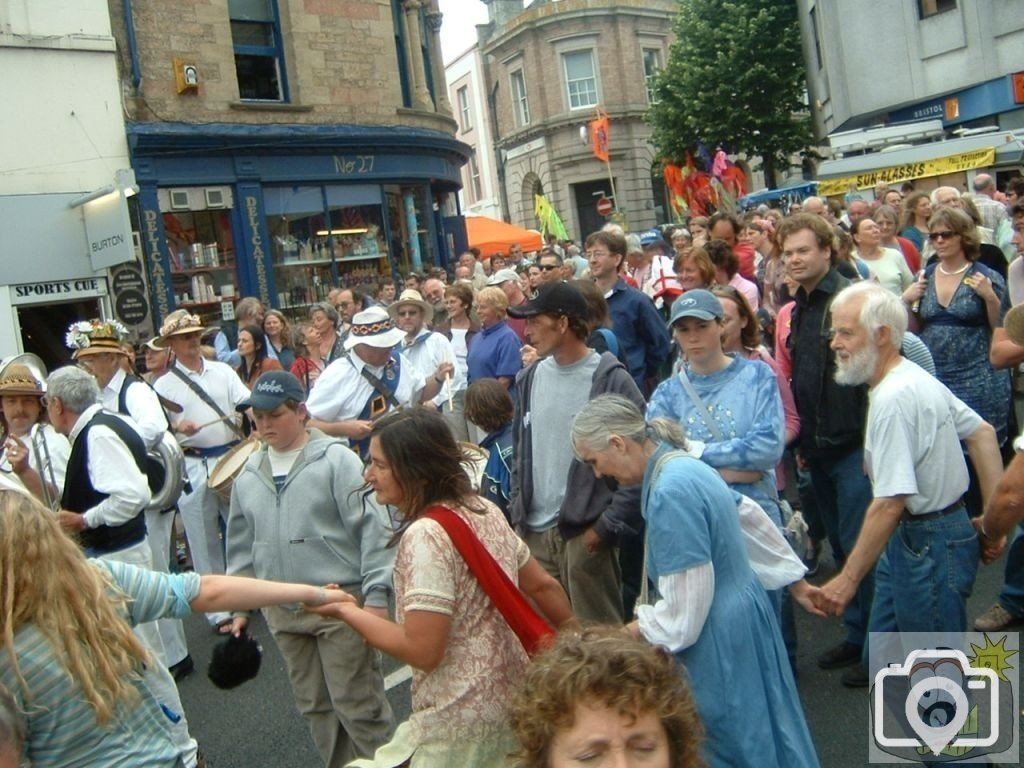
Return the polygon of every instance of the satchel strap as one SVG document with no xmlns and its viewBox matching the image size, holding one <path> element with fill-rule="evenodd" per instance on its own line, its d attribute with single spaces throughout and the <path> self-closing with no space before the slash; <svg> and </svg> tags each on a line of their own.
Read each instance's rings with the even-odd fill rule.
<svg viewBox="0 0 1024 768">
<path fill-rule="evenodd" d="M 532 656 L 547 645 L 556 633 L 544 618 L 540 616 L 486 548 L 469 525 L 454 510 L 435 504 L 424 511 L 423 516 L 433 520 L 442 526 L 473 575 L 519 639 L 528 655 Z"/>
<path fill-rule="evenodd" d="M 690 399 L 697 409 L 702 419 L 716 442 L 720 442 L 724 440 L 724 436 L 717 424 L 712 417 L 708 408 L 697 392 L 692 383 L 687 376 L 684 365 L 680 367 L 678 375 L 682 386 Z"/>
<path fill-rule="evenodd" d="M 201 401 L 211 408 L 238 437 L 243 438 L 245 437 L 241 429 L 235 422 L 233 418 L 229 418 L 219 406 L 207 392 L 184 373 L 180 369 L 176 363 L 169 368 L 170 373 L 176 376 L 188 386 L 191 391 L 199 397 Z"/>
</svg>

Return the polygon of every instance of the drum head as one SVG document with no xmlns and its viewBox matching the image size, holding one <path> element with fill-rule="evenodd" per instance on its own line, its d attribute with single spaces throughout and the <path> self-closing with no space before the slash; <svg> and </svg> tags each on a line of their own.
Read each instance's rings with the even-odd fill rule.
<svg viewBox="0 0 1024 768">
<path fill-rule="evenodd" d="M 260 441 L 254 438 L 249 438 L 231 449 L 221 458 L 210 472 L 208 483 L 209 487 L 216 491 L 225 486 L 230 486 L 233 480 L 242 469 L 249 457 L 258 451 L 261 445 Z"/>
</svg>

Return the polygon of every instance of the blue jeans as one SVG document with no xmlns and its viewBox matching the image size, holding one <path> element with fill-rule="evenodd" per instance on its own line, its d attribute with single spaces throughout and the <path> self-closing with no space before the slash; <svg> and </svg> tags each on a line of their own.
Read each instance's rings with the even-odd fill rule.
<svg viewBox="0 0 1024 768">
<path fill-rule="evenodd" d="M 1008 548 L 1004 580 L 1004 585 L 999 595 L 998 602 L 1013 616 L 1019 619 L 1024 617 L 1024 522 L 1018 525 L 1016 538 L 1012 542 Z"/>
<path fill-rule="evenodd" d="M 840 543 L 841 551 L 835 554 L 844 558 L 852 551 L 860 532 L 866 510 L 872 499 L 872 489 L 863 467 L 863 451 L 859 447 L 844 456 L 830 460 L 815 458 L 807 460 L 822 521 L 831 541 Z M 863 646 L 865 642 L 874 591 L 873 575 L 869 573 L 862 581 L 855 595 L 844 612 L 843 619 L 847 629 L 846 642 Z"/>
<path fill-rule="evenodd" d="M 980 560 L 980 549 L 976 534 L 965 509 L 962 505 L 957 512 L 929 520 L 901 522 L 891 537 L 875 569 L 875 592 L 870 623 L 870 632 L 962 632 L 967 630 L 966 602 L 971 593 Z"/>
</svg>

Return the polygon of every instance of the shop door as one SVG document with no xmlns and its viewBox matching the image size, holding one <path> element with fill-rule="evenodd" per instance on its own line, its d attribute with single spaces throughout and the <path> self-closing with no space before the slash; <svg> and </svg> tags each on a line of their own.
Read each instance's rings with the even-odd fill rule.
<svg viewBox="0 0 1024 768">
<path fill-rule="evenodd" d="M 597 211 L 597 203 L 600 196 L 611 197 L 611 186 L 609 180 L 607 178 L 596 181 L 573 184 L 574 198 L 578 222 L 580 228 L 575 240 L 582 244 L 588 235 L 599 230 L 612 219 L 600 215 Z"/>
<path fill-rule="evenodd" d="M 99 299 L 88 299 L 75 302 L 19 306 L 17 310 L 23 350 L 38 355 L 44 362 L 48 372 L 71 362 L 71 351 L 65 346 L 65 337 L 68 327 L 74 322 L 101 317 L 101 309 Z"/>
</svg>

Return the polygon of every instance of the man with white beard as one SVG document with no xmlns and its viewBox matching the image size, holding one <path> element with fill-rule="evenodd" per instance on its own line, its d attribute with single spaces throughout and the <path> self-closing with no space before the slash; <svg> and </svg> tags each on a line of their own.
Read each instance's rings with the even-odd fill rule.
<svg viewBox="0 0 1024 768">
<path fill-rule="evenodd" d="M 978 471 L 983 497 L 987 504 L 1003 467 L 993 427 L 953 395 L 941 382 L 899 354 L 907 324 L 907 313 L 900 299 L 872 281 L 848 286 L 836 296 L 831 305 L 832 348 L 837 358 L 836 382 L 846 385 L 868 384 L 870 401 L 864 447 L 865 463 L 874 493 L 857 540 L 841 571 L 821 589 L 817 606 L 831 615 L 840 615 L 863 577 L 874 568 L 875 594 L 869 625 L 869 632 L 914 632 L 965 631 L 967 627 L 966 601 L 971 592 L 979 560 L 979 544 L 962 499 L 968 485 L 968 474 L 960 443 L 962 439 Z"/>
</svg>

